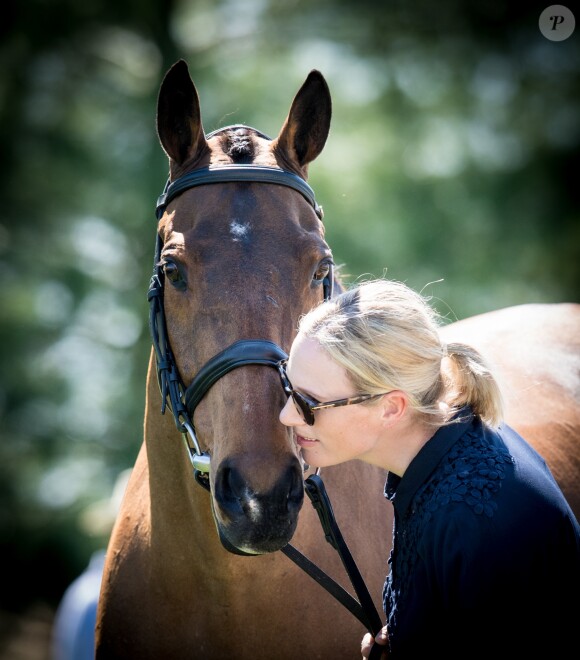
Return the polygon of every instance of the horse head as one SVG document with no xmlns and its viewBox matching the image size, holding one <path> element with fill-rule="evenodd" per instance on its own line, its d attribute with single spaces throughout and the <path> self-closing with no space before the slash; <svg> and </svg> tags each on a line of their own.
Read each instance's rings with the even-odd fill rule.
<svg viewBox="0 0 580 660">
<path fill-rule="evenodd" d="M 322 152 L 329 130 L 331 111 L 330 93 L 322 74 L 312 70 L 295 97 L 279 134 L 274 140 L 252 128 L 240 124 L 204 134 L 198 95 L 185 62 L 179 61 L 168 71 L 159 90 L 157 121 L 158 136 L 169 161 L 169 182 L 158 208 L 158 247 L 156 270 L 163 283 L 162 304 L 168 346 L 185 392 L 185 409 L 190 414 L 196 448 L 211 458 L 209 485 L 213 515 L 222 543 L 229 551 L 244 554 L 262 554 L 280 549 L 292 538 L 303 501 L 303 465 L 291 434 L 277 419 L 285 397 L 274 362 L 289 350 L 300 316 L 324 298 L 324 282 L 332 278 L 332 254 L 324 238 L 322 214 L 307 183 L 308 165 Z M 263 364 L 256 358 L 204 375 L 215 356 L 229 350 L 224 362 L 256 340 L 259 345 L 273 346 L 274 358 Z M 196 383 L 207 381 L 200 391 Z"/>
</svg>

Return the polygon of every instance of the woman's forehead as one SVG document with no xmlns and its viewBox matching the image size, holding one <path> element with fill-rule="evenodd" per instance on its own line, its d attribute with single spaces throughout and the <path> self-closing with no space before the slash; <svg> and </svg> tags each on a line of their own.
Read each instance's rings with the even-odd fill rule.
<svg viewBox="0 0 580 660">
<path fill-rule="evenodd" d="M 307 371 L 313 369 L 321 363 L 322 364 L 333 362 L 317 341 L 314 339 L 299 333 L 296 337 L 293 343 L 289 354 L 288 367 L 289 370 L 301 370 L 305 368 Z M 311 369 L 307 369 L 310 365 Z"/>
<path fill-rule="evenodd" d="M 320 400 L 348 396 L 352 390 L 352 386 L 349 381 L 343 367 L 334 361 L 315 339 L 299 334 L 291 347 L 287 369 L 288 376 L 294 388 L 304 392 Z"/>
</svg>

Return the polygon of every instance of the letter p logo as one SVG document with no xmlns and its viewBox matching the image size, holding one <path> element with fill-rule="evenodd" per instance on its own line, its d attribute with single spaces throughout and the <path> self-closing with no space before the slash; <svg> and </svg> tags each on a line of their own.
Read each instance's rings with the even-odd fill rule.
<svg viewBox="0 0 580 660">
<path fill-rule="evenodd" d="M 571 10 L 562 5 L 553 5 L 546 8 L 541 14 L 539 20 L 539 28 L 544 37 L 552 41 L 562 41 L 571 36 L 575 28 L 575 18 Z"/>
</svg>

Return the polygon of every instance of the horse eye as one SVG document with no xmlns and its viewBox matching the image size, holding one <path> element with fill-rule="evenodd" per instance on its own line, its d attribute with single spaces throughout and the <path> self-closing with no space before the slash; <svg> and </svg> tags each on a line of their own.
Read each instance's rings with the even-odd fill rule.
<svg viewBox="0 0 580 660">
<path fill-rule="evenodd" d="M 313 280 L 319 282 L 323 280 L 329 274 L 330 270 L 330 262 L 322 262 L 318 267 L 314 275 Z"/>
<path fill-rule="evenodd" d="M 165 276 L 170 282 L 175 283 L 179 282 L 181 278 L 180 272 L 178 266 L 173 262 L 167 261 L 169 262 L 164 263 L 163 267 L 163 271 Z"/>
</svg>

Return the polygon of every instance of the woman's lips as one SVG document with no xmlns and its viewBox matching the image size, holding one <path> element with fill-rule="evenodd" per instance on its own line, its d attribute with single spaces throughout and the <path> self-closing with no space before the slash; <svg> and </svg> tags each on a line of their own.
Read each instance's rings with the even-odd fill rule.
<svg viewBox="0 0 580 660">
<path fill-rule="evenodd" d="M 303 436 L 297 434 L 296 437 L 296 441 L 298 445 L 302 448 L 307 448 L 312 446 L 318 442 L 316 439 L 311 438 L 307 438 Z"/>
</svg>

